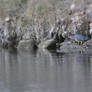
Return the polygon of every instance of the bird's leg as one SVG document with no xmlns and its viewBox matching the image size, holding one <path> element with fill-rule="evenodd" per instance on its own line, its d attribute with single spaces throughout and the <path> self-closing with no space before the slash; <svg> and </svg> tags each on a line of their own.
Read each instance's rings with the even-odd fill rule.
<svg viewBox="0 0 92 92">
<path fill-rule="evenodd" d="M 80 45 L 84 44 L 83 43 L 83 41 L 80 41 Z"/>
<path fill-rule="evenodd" d="M 77 41 L 77 44 L 80 45 L 80 41 Z"/>
<path fill-rule="evenodd" d="M 78 46 L 79 45 L 82 45 L 83 43 L 83 41 L 77 41 Z"/>
</svg>

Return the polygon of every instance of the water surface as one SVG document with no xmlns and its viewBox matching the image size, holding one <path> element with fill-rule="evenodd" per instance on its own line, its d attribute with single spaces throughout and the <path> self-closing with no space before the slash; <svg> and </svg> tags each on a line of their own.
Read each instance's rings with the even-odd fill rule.
<svg viewBox="0 0 92 92">
<path fill-rule="evenodd" d="M 72 54 L 73 53 L 67 54 L 61 54 L 44 50 L 38 50 L 37 52 L 33 52 L 29 51 L 30 52 L 14 51 L 0 50 L 0 92 L 92 92 L 92 55 L 87 53 L 85 54 L 78 53 Z"/>
</svg>

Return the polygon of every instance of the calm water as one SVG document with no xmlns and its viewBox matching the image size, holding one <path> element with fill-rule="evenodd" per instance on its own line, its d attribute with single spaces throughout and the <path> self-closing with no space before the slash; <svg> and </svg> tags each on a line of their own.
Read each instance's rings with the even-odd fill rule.
<svg viewBox="0 0 92 92">
<path fill-rule="evenodd" d="M 92 92 L 92 56 L 91 54 L 87 55 L 89 54 L 60 54 L 52 52 L 47 51 L 43 51 L 39 50 L 36 52 L 20 52 L 10 51 L 0 50 L 0 92 Z"/>
</svg>

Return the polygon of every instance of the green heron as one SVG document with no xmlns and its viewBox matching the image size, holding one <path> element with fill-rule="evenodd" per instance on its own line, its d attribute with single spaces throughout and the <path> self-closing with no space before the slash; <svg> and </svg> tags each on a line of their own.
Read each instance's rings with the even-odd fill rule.
<svg viewBox="0 0 92 92">
<path fill-rule="evenodd" d="M 86 36 L 79 34 L 73 34 L 69 36 L 70 40 L 74 42 L 77 42 L 79 44 L 83 44 L 83 42 L 87 41 L 89 39 L 88 36 Z"/>
</svg>

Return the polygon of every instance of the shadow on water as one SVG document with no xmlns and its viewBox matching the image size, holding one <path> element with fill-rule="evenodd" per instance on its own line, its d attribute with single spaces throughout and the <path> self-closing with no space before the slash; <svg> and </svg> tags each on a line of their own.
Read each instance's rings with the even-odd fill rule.
<svg viewBox="0 0 92 92">
<path fill-rule="evenodd" d="M 72 54 L 60 54 L 53 52 L 55 51 L 41 50 L 39 48 L 39 50 L 31 52 L 19 51 L 14 51 L 0 50 L 0 92 L 91 92 L 92 88 L 92 56 L 87 54 L 74 53 Z"/>
</svg>

